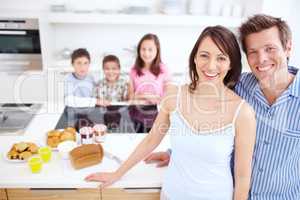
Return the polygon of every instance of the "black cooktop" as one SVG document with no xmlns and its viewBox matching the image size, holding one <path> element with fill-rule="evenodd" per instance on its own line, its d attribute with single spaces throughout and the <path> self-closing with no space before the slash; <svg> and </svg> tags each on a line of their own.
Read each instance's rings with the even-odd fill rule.
<svg viewBox="0 0 300 200">
<path fill-rule="evenodd" d="M 108 127 L 108 132 L 113 133 L 145 133 L 149 132 L 151 128 L 158 113 L 157 106 L 155 105 L 112 105 L 114 106 L 102 107 L 74 108 L 75 107 L 65 107 L 64 111 L 59 120 L 55 128 L 58 129 L 62 129 L 68 127 L 75 127 L 78 131 L 81 127 L 88 126 L 92 126 L 99 123 L 104 124 Z"/>
</svg>

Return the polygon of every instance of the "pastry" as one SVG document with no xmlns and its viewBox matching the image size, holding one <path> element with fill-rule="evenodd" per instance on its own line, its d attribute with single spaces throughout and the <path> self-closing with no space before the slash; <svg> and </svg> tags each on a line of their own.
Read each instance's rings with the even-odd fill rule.
<svg viewBox="0 0 300 200">
<path fill-rule="evenodd" d="M 18 152 L 14 150 L 10 150 L 7 154 L 8 159 L 18 159 L 19 157 L 19 153 Z"/>
<path fill-rule="evenodd" d="M 72 127 L 68 127 L 63 130 L 66 131 L 73 133 L 75 136 L 76 134 L 76 129 Z"/>
<path fill-rule="evenodd" d="M 28 144 L 24 142 L 19 142 L 21 143 L 16 144 L 15 149 L 16 147 L 16 151 L 20 153 L 26 150 L 29 146 Z"/>
<path fill-rule="evenodd" d="M 31 154 L 33 153 L 26 151 L 23 152 L 19 154 L 19 159 L 22 160 L 26 160 L 33 155 Z"/>
<path fill-rule="evenodd" d="M 32 143 L 28 143 L 29 147 L 28 146 L 28 151 L 32 153 L 38 153 L 38 150 L 39 148 L 36 144 Z"/>
<path fill-rule="evenodd" d="M 13 144 L 10 150 L 7 154 L 7 158 L 11 160 L 16 160 L 14 159 L 22 160 L 26 160 L 34 154 L 37 154 L 38 152 L 38 148 L 39 148 L 35 143 L 29 142 L 21 142 Z"/>
<path fill-rule="evenodd" d="M 53 148 L 56 148 L 57 146 L 60 142 L 60 137 L 48 137 L 47 140 L 47 145 Z"/>
<path fill-rule="evenodd" d="M 60 137 L 61 132 L 57 130 L 52 130 L 48 132 L 47 136 L 50 137 Z"/>
<path fill-rule="evenodd" d="M 61 141 L 71 140 L 75 141 L 76 140 L 75 135 L 74 133 L 67 131 L 63 131 L 60 137 L 60 141 L 63 142 Z"/>
</svg>

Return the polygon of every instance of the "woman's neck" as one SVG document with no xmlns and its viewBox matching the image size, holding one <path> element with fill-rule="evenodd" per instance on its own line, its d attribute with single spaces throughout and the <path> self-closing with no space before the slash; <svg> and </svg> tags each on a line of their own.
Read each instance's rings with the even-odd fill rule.
<svg viewBox="0 0 300 200">
<path fill-rule="evenodd" d="M 228 89 L 223 83 L 219 84 L 209 83 L 201 83 L 199 84 L 198 84 L 195 91 L 194 92 L 195 95 L 201 98 L 201 97 L 210 98 L 216 98 L 220 99 L 221 97 L 224 98 L 225 93 Z"/>
<path fill-rule="evenodd" d="M 151 64 L 147 63 L 145 63 L 143 69 L 148 70 L 150 70 L 151 66 Z"/>
</svg>

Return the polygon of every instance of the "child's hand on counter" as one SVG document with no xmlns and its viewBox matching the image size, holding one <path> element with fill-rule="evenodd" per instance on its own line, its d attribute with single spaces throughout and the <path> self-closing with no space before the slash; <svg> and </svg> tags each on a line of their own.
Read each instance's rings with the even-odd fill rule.
<svg viewBox="0 0 300 200">
<path fill-rule="evenodd" d="M 104 99 L 98 98 L 96 104 L 96 105 L 100 106 L 104 106 L 105 107 L 110 105 L 112 103 L 109 101 Z"/>
</svg>

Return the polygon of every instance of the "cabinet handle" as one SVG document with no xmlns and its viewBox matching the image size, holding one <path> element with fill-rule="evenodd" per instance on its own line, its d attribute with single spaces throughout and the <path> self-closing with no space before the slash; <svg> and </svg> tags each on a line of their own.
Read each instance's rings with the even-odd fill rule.
<svg viewBox="0 0 300 200">
<path fill-rule="evenodd" d="M 123 188 L 124 191 L 128 193 L 160 193 L 161 189 L 160 187 L 156 188 Z"/>
<path fill-rule="evenodd" d="M 30 191 L 49 191 L 47 192 L 52 191 L 75 191 L 78 189 L 76 188 L 30 188 Z"/>
</svg>

